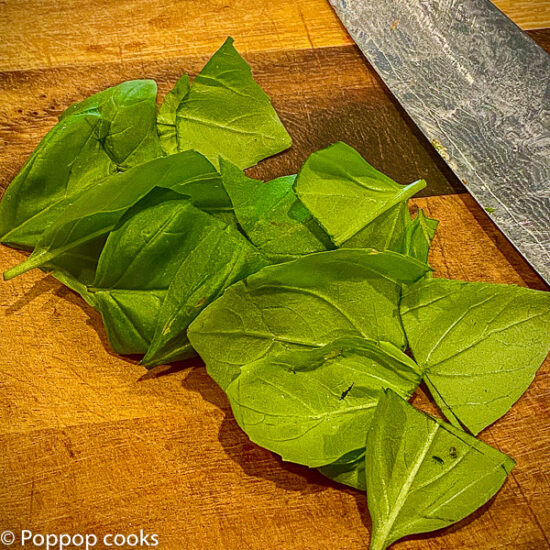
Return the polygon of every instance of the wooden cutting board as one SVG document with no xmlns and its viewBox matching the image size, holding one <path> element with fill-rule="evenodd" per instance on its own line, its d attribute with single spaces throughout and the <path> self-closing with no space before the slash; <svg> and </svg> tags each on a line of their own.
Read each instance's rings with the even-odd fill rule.
<svg viewBox="0 0 550 550">
<path fill-rule="evenodd" d="M 275 455 L 250 443 L 234 422 L 225 396 L 209 378 L 198 360 L 146 372 L 133 360 L 115 355 L 109 347 L 99 315 L 54 279 L 35 271 L 0 286 L 0 531 L 28 529 L 36 533 L 157 534 L 163 550 L 365 549 L 369 539 L 370 523 L 364 494 L 332 483 L 313 470 L 281 462 Z M 295 172 L 309 153 L 340 139 L 357 148 L 373 164 L 403 184 L 423 176 L 430 185 L 413 203 L 441 221 L 429 260 L 439 276 L 475 281 L 513 283 L 540 289 L 549 289 L 508 243 L 421 136 L 366 63 L 324 0 L 179 1 L 157 0 L 28 0 L 0 2 L 0 187 L 5 188 L 34 147 L 70 103 L 128 78 L 156 78 L 162 98 L 183 71 L 194 75 L 229 33 L 252 66 L 255 77 L 270 96 L 295 142 L 291 150 L 261 163 L 252 173 L 267 178 Z M 516 458 L 518 465 L 496 498 L 458 525 L 426 536 L 408 538 L 395 546 L 401 549 L 541 549 L 550 547 L 550 363 L 547 359 L 529 390 L 504 418 L 480 434 L 484 440 Z M 550 47 L 550 4 L 546 0 L 501 0 L 496 4 L 528 31 L 547 51 Z M 20 262 L 25 254 L 0 246 L 0 271 Z M 429 411 L 436 410 L 421 391 L 413 403 Z"/>
</svg>

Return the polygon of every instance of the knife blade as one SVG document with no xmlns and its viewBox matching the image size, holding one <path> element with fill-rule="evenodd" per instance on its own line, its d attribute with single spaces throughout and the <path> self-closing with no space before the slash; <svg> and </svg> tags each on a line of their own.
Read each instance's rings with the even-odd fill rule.
<svg viewBox="0 0 550 550">
<path fill-rule="evenodd" d="M 329 0 L 341 20 L 370 63 L 412 119 L 473 196 L 517 249 L 545 280 L 550 284 L 550 56 L 488 0 L 417 0 L 410 2 L 399 0 Z"/>
</svg>

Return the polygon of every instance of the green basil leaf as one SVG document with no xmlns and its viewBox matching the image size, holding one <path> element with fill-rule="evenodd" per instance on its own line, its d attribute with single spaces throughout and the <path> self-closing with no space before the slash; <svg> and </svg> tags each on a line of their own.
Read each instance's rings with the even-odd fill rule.
<svg viewBox="0 0 550 550">
<path fill-rule="evenodd" d="M 57 257 L 51 262 L 42 267 L 43 271 L 51 271 L 51 275 L 57 279 L 72 290 L 80 294 L 85 301 L 94 308 L 93 295 L 88 292 L 87 286 L 93 283 L 97 268 L 98 261 L 106 240 L 106 235 L 103 235 L 93 240 L 85 243 Z"/>
<path fill-rule="evenodd" d="M 128 212 L 115 230 L 110 233 L 100 258 L 94 284 L 87 290 L 92 294 L 95 306 L 101 312 L 109 338 L 116 352 L 124 354 L 149 352 L 150 356 L 170 360 L 182 359 L 194 353 L 184 333 L 190 321 L 228 285 L 265 265 L 258 251 L 235 229 L 194 207 L 190 201 L 181 198 L 173 199 L 174 192 L 166 198 L 165 193 L 155 190 Z M 156 353 L 151 353 L 151 343 Z"/>
<path fill-rule="evenodd" d="M 97 267 L 98 260 L 106 240 L 106 236 L 103 235 L 95 239 L 80 246 L 70 250 L 66 253 L 58 257 L 52 262 L 44 266 L 45 270 L 50 270 L 62 272 L 78 280 L 85 285 L 91 284 L 94 280 Z"/>
<path fill-rule="evenodd" d="M 156 109 L 156 83 L 150 79 L 126 82 L 101 92 L 66 110 L 57 124 L 44 138 L 7 189 L 0 204 L 0 242 L 28 249 L 35 247 L 42 233 L 53 224 L 71 198 L 103 177 L 145 162 L 159 156 L 161 151 L 155 125 Z"/>
<path fill-rule="evenodd" d="M 53 270 L 52 275 L 74 291 L 80 294 L 89 305 L 96 307 L 93 293 L 88 291 L 88 287 L 93 285 L 96 275 L 98 262 L 108 236 L 102 235 L 95 239 L 86 242 L 56 257 L 41 269 L 48 270 Z M 125 214 L 119 224 L 123 223 L 124 219 L 145 207 L 168 200 L 182 200 L 182 195 L 168 189 L 154 188 L 145 198 L 141 200 Z"/>
<path fill-rule="evenodd" d="M 426 186 L 425 180 L 420 180 L 407 186 L 400 185 L 375 169 L 363 159 L 359 153 L 344 143 L 338 142 L 309 156 L 299 172 L 295 185 L 296 194 L 329 235 L 336 246 L 341 246 L 358 234 L 374 220 L 382 214 L 398 204 L 405 201 L 418 191 Z M 366 246 L 367 242 L 363 239 L 359 246 Z"/>
<path fill-rule="evenodd" d="M 318 468 L 320 473 L 332 480 L 360 490 L 366 490 L 365 467 L 365 448 L 364 448 L 345 455 L 331 464 Z"/>
<path fill-rule="evenodd" d="M 221 157 L 220 162 L 220 170 L 224 187 L 231 199 L 238 222 L 250 241 L 265 253 L 273 257 L 287 258 L 325 250 L 332 247 L 330 240 L 305 207 L 296 197 L 293 188 L 295 175 L 285 176 L 266 182 L 249 178 L 237 167 Z"/>
<path fill-rule="evenodd" d="M 421 377 L 414 362 L 396 347 L 387 343 L 377 343 L 356 338 L 337 340 L 323 347 L 310 350 L 294 350 L 275 355 L 270 355 L 242 367 L 240 374 L 226 389 L 236 420 L 252 441 L 281 455 L 282 459 L 317 468 L 332 463 L 343 455 L 363 448 L 365 443 L 365 428 L 370 425 L 381 389 L 392 388 L 404 397 L 410 397 L 420 382 Z"/>
<path fill-rule="evenodd" d="M 176 124 L 176 113 L 180 104 L 186 96 L 190 88 L 189 77 L 184 74 L 177 82 L 173 89 L 166 95 L 157 115 L 157 128 L 161 146 L 165 154 L 170 155 L 178 152 Z"/>
<path fill-rule="evenodd" d="M 184 236 L 185 245 L 178 268 L 171 281 L 157 318 L 154 335 L 142 363 L 149 368 L 178 359 L 188 355 L 190 347 L 186 334 L 188 326 L 202 310 L 222 294 L 227 287 L 264 267 L 268 262 L 252 244 L 234 228 L 201 212 L 203 220 L 195 219 L 194 224 Z"/>
<path fill-rule="evenodd" d="M 222 186 L 220 176 L 204 156 L 194 151 L 188 151 L 166 157 L 162 157 L 136 167 L 120 174 L 115 174 L 95 183 L 68 202 L 57 220 L 42 236 L 31 256 L 25 261 L 4 273 L 4 278 L 8 280 L 29 270 L 50 263 L 63 254 L 111 231 L 126 212 L 155 187 L 171 189 L 190 198 L 194 204 L 201 208 L 210 209 L 225 209 L 230 207 L 230 201 Z"/>
<path fill-rule="evenodd" d="M 110 344 L 115 352 L 122 355 L 131 354 L 144 354 L 154 333 L 156 318 L 165 296 L 165 289 L 133 289 L 115 288 L 109 289 L 93 288 L 88 290 L 92 300 L 90 305 L 100 312 Z M 193 355 L 190 348 L 188 354 Z"/>
<path fill-rule="evenodd" d="M 110 234 L 99 260 L 96 276 L 88 291 L 93 297 L 94 305 L 101 313 L 111 345 L 116 352 L 122 354 L 145 353 L 154 333 L 157 316 L 169 285 L 181 261 L 186 236 L 201 220 L 196 219 L 195 212 L 209 219 L 209 216 L 194 208 L 187 199 L 170 200 L 157 204 L 154 195 L 150 194 L 137 204 L 124 218 Z"/>
<path fill-rule="evenodd" d="M 408 206 L 408 200 L 403 200 L 382 213 L 364 227 L 355 235 L 345 242 L 342 246 L 348 248 L 373 248 L 379 250 L 392 250 L 400 253 L 404 253 L 406 249 L 405 241 L 407 228 L 412 222 Z"/>
<path fill-rule="evenodd" d="M 179 105 L 176 117 L 177 140 L 179 150 L 194 149 L 207 156 L 216 166 L 221 155 L 243 169 L 251 166 L 263 159 L 287 148 L 291 145 L 291 139 L 271 105 L 269 98 L 252 78 L 250 67 L 233 47 L 233 40 L 229 37 L 222 46 L 211 58 L 193 82 L 190 90 Z"/>
<path fill-rule="evenodd" d="M 399 250 L 399 252 L 409 255 L 423 262 L 427 262 L 430 246 L 435 234 L 439 221 L 426 217 L 422 209 L 419 209 L 415 218 L 407 226 L 405 232 L 405 244 L 403 249 Z"/>
<path fill-rule="evenodd" d="M 357 336 L 376 341 L 388 341 L 403 349 L 406 343 L 398 313 L 398 304 L 403 283 L 409 284 L 419 279 L 430 269 L 427 265 L 393 252 L 380 252 L 369 250 L 341 249 L 307 255 L 295 260 L 266 268 L 227 289 L 224 294 L 201 313 L 189 327 L 188 336 L 193 346 L 205 361 L 210 376 L 224 389 L 238 375 L 241 367 L 268 354 L 294 349 L 305 349 L 323 346 L 342 336 Z"/>
<path fill-rule="evenodd" d="M 550 293 L 513 286 L 434 279 L 417 284 L 405 291 L 401 304 L 401 314 L 409 345 L 415 359 L 423 371 L 425 380 L 434 398 L 447 418 L 457 426 L 459 422 L 476 434 L 505 414 L 529 386 L 550 348 Z"/>
<path fill-rule="evenodd" d="M 387 210 L 376 218 L 343 244 L 347 248 L 374 248 L 378 250 L 392 250 L 415 258 L 426 263 L 431 243 L 437 229 L 438 221 L 426 217 L 421 208 L 413 220 L 409 214 L 408 201 L 404 200 Z"/>
<path fill-rule="evenodd" d="M 466 517 L 488 501 L 500 488 L 515 464 L 511 458 L 451 425 L 429 416 L 417 410 L 392 391 L 388 389 L 381 397 L 368 433 L 365 464 L 368 507 L 373 523 L 370 550 L 383 550 L 399 539 L 408 535 L 436 530 L 452 524 Z"/>
</svg>

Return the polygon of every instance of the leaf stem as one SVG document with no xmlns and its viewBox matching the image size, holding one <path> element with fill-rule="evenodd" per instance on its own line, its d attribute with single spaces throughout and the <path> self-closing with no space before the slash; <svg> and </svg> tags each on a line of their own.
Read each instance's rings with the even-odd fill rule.
<svg viewBox="0 0 550 550">
<path fill-rule="evenodd" d="M 32 255 L 24 261 L 9 269 L 3 273 L 3 277 L 5 281 L 7 281 L 35 268 L 40 266 L 47 262 L 48 258 L 43 258 L 46 254 L 43 252 L 36 255 Z"/>
<path fill-rule="evenodd" d="M 369 547 L 369 550 L 384 550 L 387 548 L 386 539 L 386 533 L 380 530 L 376 532 L 375 536 L 371 540 Z"/>
</svg>

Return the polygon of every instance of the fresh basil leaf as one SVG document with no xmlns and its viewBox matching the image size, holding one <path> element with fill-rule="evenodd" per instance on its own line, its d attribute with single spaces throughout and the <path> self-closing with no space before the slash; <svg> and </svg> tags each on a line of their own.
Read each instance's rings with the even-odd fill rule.
<svg viewBox="0 0 550 550">
<path fill-rule="evenodd" d="M 88 292 L 91 297 L 91 305 L 100 312 L 110 344 L 115 352 L 122 355 L 133 354 L 144 354 L 154 333 L 156 318 L 165 295 L 165 289 L 154 289 L 120 288 L 104 289 L 93 287 L 91 293 L 88 287 Z M 193 350 L 189 350 L 191 356 Z"/>
<path fill-rule="evenodd" d="M 470 283 L 441 279 L 423 281 L 405 291 L 401 304 L 401 314 L 409 345 L 415 359 L 424 372 L 424 378 L 435 400 L 447 418 L 457 426 L 459 422 L 476 434 L 505 414 L 529 386 L 550 348 L 550 293 L 512 286 L 483 283 Z"/>
<path fill-rule="evenodd" d="M 71 250 L 55 259 L 51 264 L 47 264 L 43 267 L 47 270 L 59 271 L 78 280 L 85 285 L 91 284 L 94 280 L 97 267 L 98 260 L 106 240 L 106 236 L 104 235 Z"/>
<path fill-rule="evenodd" d="M 176 113 L 179 106 L 187 94 L 190 88 L 189 77 L 184 74 L 177 82 L 174 88 L 166 95 L 157 115 L 157 128 L 161 146 L 165 154 L 170 155 L 178 152 L 176 125 Z"/>
<path fill-rule="evenodd" d="M 333 463 L 343 455 L 363 448 L 365 444 L 365 428 L 370 425 L 381 389 L 392 388 L 404 397 L 410 397 L 422 379 L 414 362 L 396 347 L 387 343 L 378 343 L 357 338 L 337 340 L 323 347 L 310 350 L 294 350 L 275 355 L 270 355 L 242 367 L 240 374 L 226 389 L 236 421 L 252 441 L 281 455 L 283 459 L 312 467 L 318 467 Z"/>
<path fill-rule="evenodd" d="M 57 220 L 43 235 L 30 257 L 25 261 L 4 273 L 6 281 L 33 268 L 49 264 L 61 255 L 94 239 L 106 234 L 114 228 L 125 212 L 156 187 L 171 189 L 190 198 L 196 206 L 206 209 L 225 209 L 230 207 L 230 201 L 222 186 L 220 176 L 204 156 L 194 151 L 188 151 L 166 157 L 162 157 L 136 167 L 120 174 L 115 174 L 95 183 L 92 187 L 86 189 L 67 204 Z"/>
<path fill-rule="evenodd" d="M 102 91 L 78 103 L 71 105 L 60 117 L 60 123 L 66 123 L 68 119 L 81 114 L 94 114 L 98 112 L 105 121 L 103 125 L 107 126 L 107 130 L 101 138 L 105 152 L 112 160 L 118 170 L 125 170 L 153 159 L 162 154 L 156 128 L 156 98 L 157 88 L 155 80 L 137 80 L 124 82 L 119 85 Z M 82 164 L 89 162 L 83 158 Z"/>
<path fill-rule="evenodd" d="M 392 250 L 415 258 L 426 263 L 431 243 L 437 229 L 438 221 L 425 216 L 421 208 L 418 212 L 416 217 L 412 219 L 409 212 L 408 201 L 404 200 L 384 212 L 368 224 L 355 235 L 343 244 L 343 247 L 352 248 L 374 248 L 378 250 Z"/>
<path fill-rule="evenodd" d="M 426 216 L 421 208 L 419 209 L 415 218 L 407 226 L 405 232 L 405 246 L 400 252 L 411 256 L 423 262 L 427 263 L 430 246 L 433 239 L 439 222 Z"/>
<path fill-rule="evenodd" d="M 363 159 L 359 153 L 344 143 L 338 142 L 309 156 L 299 172 L 295 185 L 295 190 L 298 197 L 326 231 L 336 246 L 341 246 L 358 234 L 374 220 L 398 204 L 405 201 L 427 185 L 423 179 L 406 186 L 400 185 L 375 169 Z M 367 246 L 363 238 L 361 246 Z"/>
<path fill-rule="evenodd" d="M 238 222 L 250 241 L 265 253 L 275 258 L 286 258 L 325 250 L 332 247 L 330 240 L 305 207 L 296 197 L 293 188 L 295 175 L 285 176 L 266 182 L 249 178 L 237 167 L 221 157 L 220 162 L 220 170 L 224 187 L 231 199 Z"/>
<path fill-rule="evenodd" d="M 88 291 L 87 286 L 91 284 L 95 277 L 98 261 L 106 240 L 106 235 L 103 235 L 93 240 L 85 243 L 57 257 L 51 262 L 40 268 L 46 271 L 51 271 L 51 275 L 68 287 L 82 296 L 85 301 L 94 308 L 94 303 L 93 296 Z"/>
<path fill-rule="evenodd" d="M 345 455 L 341 458 L 331 464 L 318 468 L 320 473 L 332 480 L 360 490 L 366 490 L 365 469 L 365 448 L 364 448 Z"/>
<path fill-rule="evenodd" d="M 210 217 L 195 208 L 186 199 L 170 200 L 156 204 L 155 196 L 151 194 L 137 204 L 124 218 L 110 234 L 100 257 L 95 279 L 88 289 L 92 295 L 95 306 L 101 313 L 111 345 L 116 352 L 122 354 L 145 353 L 154 333 L 157 316 L 169 285 L 181 261 L 187 234 L 200 224 L 199 215 Z"/>
<path fill-rule="evenodd" d="M 61 213 L 70 199 L 103 177 L 145 162 L 159 156 L 161 151 L 155 125 L 156 109 L 156 83 L 150 79 L 126 82 L 103 91 L 66 110 L 58 123 L 44 138 L 7 189 L 0 204 L 0 241 L 15 246 L 30 249 L 36 246 L 42 233 L 51 226 Z"/>
<path fill-rule="evenodd" d="M 365 226 L 355 235 L 345 242 L 342 246 L 348 248 L 373 248 L 379 250 L 392 250 L 400 253 L 404 253 L 406 248 L 405 243 L 407 228 L 412 222 L 408 207 L 408 200 L 403 200 L 385 211 Z"/>
<path fill-rule="evenodd" d="M 515 464 L 511 458 L 460 430 L 438 419 L 433 418 L 417 410 L 392 391 L 388 389 L 381 397 L 368 433 L 365 464 L 368 507 L 373 523 L 370 550 L 383 550 L 399 539 L 408 535 L 436 530 L 452 524 L 466 517 L 488 501 L 500 488 Z"/>
<path fill-rule="evenodd" d="M 178 268 L 171 281 L 157 318 L 154 335 L 142 363 L 149 368 L 187 356 L 191 348 L 186 333 L 188 326 L 202 310 L 222 294 L 227 287 L 264 267 L 268 262 L 252 244 L 234 228 L 201 212 L 202 220 L 198 215 L 184 237 L 184 248 Z"/>
<path fill-rule="evenodd" d="M 107 239 L 107 234 L 101 236 L 67 251 L 59 256 L 42 268 L 44 270 L 53 270 L 52 275 L 74 291 L 80 294 L 89 305 L 95 308 L 94 295 L 88 291 L 88 287 L 93 285 L 96 275 L 99 258 Z M 181 200 L 183 196 L 169 189 L 154 188 L 145 198 L 141 200 L 124 215 L 119 225 L 129 216 L 133 216 L 139 210 L 167 200 Z"/>
<path fill-rule="evenodd" d="M 411 284 L 430 270 L 427 265 L 393 252 L 380 252 L 369 250 L 340 249 L 307 255 L 295 260 L 266 268 L 227 289 L 224 294 L 201 313 L 189 327 L 188 336 L 193 346 L 204 360 L 211 377 L 224 389 L 237 376 L 242 366 L 270 354 L 288 350 L 321 347 L 341 336 L 357 336 L 376 341 L 388 341 L 403 349 L 406 343 L 398 313 L 401 284 Z"/>
<path fill-rule="evenodd" d="M 238 231 L 195 207 L 176 193 L 156 189 L 126 213 L 116 229 L 110 233 L 100 259 L 95 279 L 88 291 L 92 294 L 95 307 L 101 312 L 109 338 L 116 352 L 124 354 L 149 352 L 149 357 L 170 360 L 181 359 L 192 355 L 193 351 L 185 335 L 187 326 L 194 316 L 230 284 L 265 265 L 259 253 Z M 151 343 L 155 353 L 150 352 Z"/>
<path fill-rule="evenodd" d="M 269 98 L 252 78 L 250 67 L 233 47 L 233 39 L 229 38 L 211 58 L 193 82 L 191 88 L 180 104 L 176 117 L 177 140 L 179 150 L 194 149 L 208 157 L 211 162 L 217 166 L 219 156 L 221 155 L 243 169 L 254 165 L 259 161 L 288 148 L 291 144 L 291 139 L 271 105 Z"/>
</svg>

